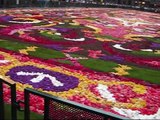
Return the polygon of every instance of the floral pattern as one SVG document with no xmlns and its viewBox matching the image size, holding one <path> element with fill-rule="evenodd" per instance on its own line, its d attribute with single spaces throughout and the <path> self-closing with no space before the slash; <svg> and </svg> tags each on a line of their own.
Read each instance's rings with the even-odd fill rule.
<svg viewBox="0 0 160 120">
<path fill-rule="evenodd" d="M 21 83 L 23 84 L 27 84 L 26 83 L 31 85 L 35 88 L 40 88 L 44 90 L 60 92 L 61 91 L 69 91 L 67 90 L 72 89 L 76 87 L 77 87 L 78 83 L 78 79 L 74 77 L 70 76 L 67 76 L 63 74 L 56 72 L 49 71 L 45 69 L 41 68 L 42 69 L 31 66 L 17 66 L 19 67 L 15 67 L 9 71 L 6 75 L 10 76 L 11 79 Z"/>
<path fill-rule="evenodd" d="M 79 8 L 75 9 L 71 8 L 55 9 L 16 9 L 0 10 L 0 75 L 11 79 L 16 82 L 17 94 L 17 100 L 23 100 L 23 92 L 26 87 L 33 88 L 50 94 L 56 96 L 100 109 L 120 115 L 132 119 L 160 119 L 160 113 L 160 50 L 160 15 L 156 13 L 152 13 L 139 11 L 114 8 L 91 8 Z M 44 102 L 40 97 L 31 96 L 31 110 L 38 113 L 43 114 L 44 105 L 43 107 Z M 10 102 L 9 96 L 10 90 L 5 86 L 4 92 L 5 94 L 4 98 L 6 102 Z"/>
</svg>

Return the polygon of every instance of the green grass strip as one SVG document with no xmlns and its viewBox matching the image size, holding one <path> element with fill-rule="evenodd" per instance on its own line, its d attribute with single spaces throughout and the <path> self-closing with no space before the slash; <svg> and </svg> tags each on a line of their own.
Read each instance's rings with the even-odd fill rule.
<svg viewBox="0 0 160 120">
<path fill-rule="evenodd" d="M 160 84 L 160 71 L 156 70 L 149 69 L 145 68 L 143 68 L 132 66 L 127 66 L 133 68 L 130 70 L 125 70 L 130 74 L 125 76 L 128 77 L 139 79 L 152 83 L 156 84 Z M 119 67 L 119 65 L 117 63 L 109 61 L 105 61 L 97 59 L 89 59 L 87 60 L 79 60 L 80 63 L 86 67 L 89 68 L 93 70 L 105 72 L 117 72 L 112 68 Z"/>
<path fill-rule="evenodd" d="M 35 51 L 28 51 L 29 55 L 36 57 L 47 59 L 56 58 L 63 58 L 66 56 L 60 51 L 58 51 L 46 48 L 40 47 L 35 49 L 37 50 Z M 5 41 L 0 41 L 0 47 L 3 48 L 14 51 L 19 52 L 19 50 L 24 49 L 25 49 L 30 46 L 34 46 L 36 45 L 32 45 L 19 42 L 11 41 L 3 40 Z"/>
<path fill-rule="evenodd" d="M 160 38 L 155 38 L 147 37 L 146 39 L 153 42 L 160 43 Z"/>
<path fill-rule="evenodd" d="M 16 42 L 15 42 L 4 40 L 0 40 L 0 47 L 3 48 L 10 50 L 17 51 L 19 51 L 21 49 L 25 49 L 27 47 L 32 46 L 24 43 Z"/>
<path fill-rule="evenodd" d="M 72 62 L 68 60 L 57 60 L 58 62 L 66 64 L 72 65 Z"/>
<path fill-rule="evenodd" d="M 11 105 L 7 104 L 5 104 L 5 120 L 11 120 Z M 38 114 L 33 112 L 30 112 L 30 119 L 33 120 L 43 120 L 43 115 Z M 24 111 L 17 111 L 17 120 L 24 120 Z"/>
<path fill-rule="evenodd" d="M 113 68 L 117 67 L 119 65 L 117 63 L 109 61 L 105 61 L 98 59 L 88 59 L 84 60 L 79 60 L 80 63 L 86 67 L 92 69 L 93 70 L 105 72 L 115 72 L 115 70 Z"/>
<path fill-rule="evenodd" d="M 140 79 L 147 81 L 151 83 L 160 84 L 160 71 L 156 70 L 149 69 L 145 68 L 135 67 L 133 65 L 131 70 L 127 70 L 129 73 L 130 74 L 126 76 L 130 77 Z"/>
<path fill-rule="evenodd" d="M 112 36 L 107 35 L 103 36 L 105 35 L 95 34 L 95 37 L 106 39 L 116 40 L 120 40 L 119 39 Z"/>
<path fill-rule="evenodd" d="M 85 26 L 79 25 L 73 25 L 69 24 L 65 23 L 67 24 L 58 25 L 54 27 L 65 28 L 74 28 L 72 29 L 76 28 L 78 29 L 87 28 Z"/>
<path fill-rule="evenodd" d="M 154 52 L 144 51 L 132 51 L 132 54 L 137 55 L 144 56 L 146 56 L 153 57 L 151 56 L 156 57 L 160 57 L 160 54 L 155 54 Z"/>
<path fill-rule="evenodd" d="M 44 36 L 52 39 L 53 40 L 62 40 L 63 38 L 59 35 L 57 35 L 53 33 L 54 34 L 48 34 L 48 31 L 44 31 L 44 32 L 39 33 Z"/>
<path fill-rule="evenodd" d="M 42 48 L 40 47 L 35 50 L 37 51 L 31 51 L 27 52 L 29 53 L 29 55 L 36 57 L 42 58 L 45 59 L 58 58 L 64 58 L 65 56 L 62 52 L 53 50 L 52 49 Z"/>
</svg>

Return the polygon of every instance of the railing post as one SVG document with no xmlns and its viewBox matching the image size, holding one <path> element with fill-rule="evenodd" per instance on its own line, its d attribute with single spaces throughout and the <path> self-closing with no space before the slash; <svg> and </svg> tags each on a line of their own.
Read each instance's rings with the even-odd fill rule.
<svg viewBox="0 0 160 120">
<path fill-rule="evenodd" d="M 12 120 L 17 120 L 17 112 L 16 99 L 16 84 L 12 84 L 14 85 L 11 85 L 11 112 Z"/>
<path fill-rule="evenodd" d="M 47 120 L 49 115 L 49 100 L 50 102 L 49 98 L 46 97 L 44 103 L 44 120 Z"/>
<path fill-rule="evenodd" d="M 29 107 L 30 109 L 29 102 L 29 97 L 30 97 L 29 93 L 25 88 L 24 93 L 24 97 L 25 103 L 24 116 L 24 120 L 30 120 L 30 110 Z"/>
<path fill-rule="evenodd" d="M 0 119 L 4 120 L 4 106 L 3 93 L 3 83 L 0 78 Z"/>
</svg>

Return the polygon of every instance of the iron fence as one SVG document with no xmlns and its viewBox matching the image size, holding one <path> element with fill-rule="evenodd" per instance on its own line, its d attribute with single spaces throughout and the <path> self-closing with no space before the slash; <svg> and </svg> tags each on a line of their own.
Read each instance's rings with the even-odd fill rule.
<svg viewBox="0 0 160 120">
<path fill-rule="evenodd" d="M 0 77 L 0 118 L 1 120 L 5 120 L 5 110 L 4 106 L 5 102 L 3 98 L 4 97 L 4 93 L 3 88 L 4 90 L 4 85 L 2 84 L 7 84 L 9 87 L 11 91 L 10 93 L 11 95 L 11 119 L 13 120 L 17 120 L 17 110 L 22 110 L 19 104 L 24 104 L 24 120 L 30 120 L 30 95 L 34 95 L 40 97 L 44 100 L 44 120 L 115 120 L 128 119 L 112 113 L 106 112 L 105 111 L 94 108 L 84 105 L 67 100 L 62 99 L 58 97 L 53 96 L 49 94 L 38 91 L 30 88 L 26 88 L 24 91 L 24 102 L 20 101 L 17 102 L 16 99 L 16 83 L 13 81 L 9 79 L 6 79 L 2 77 Z"/>
<path fill-rule="evenodd" d="M 17 109 L 16 94 L 16 83 L 8 79 L 2 78 L 0 78 L 0 118 L 1 120 L 5 120 L 5 115 L 4 110 L 5 112 L 4 103 L 5 105 L 4 101 L 3 97 L 4 98 L 3 92 L 4 94 L 3 87 L 4 89 L 3 85 L 4 86 L 3 84 L 7 84 L 9 87 L 11 91 L 10 93 L 11 95 L 11 117 L 12 115 L 11 119 L 13 120 L 17 120 Z"/>
<path fill-rule="evenodd" d="M 30 95 L 35 95 L 43 98 L 44 100 L 44 120 L 117 120 L 128 119 L 123 117 L 122 117 L 112 113 L 108 112 L 84 105 L 74 102 L 67 100 L 62 99 L 58 97 L 53 96 L 46 93 L 40 92 L 30 88 L 26 88 L 24 92 L 25 92 L 25 98 L 24 96 L 25 102 L 25 120 L 30 120 L 30 109 L 29 105 L 30 99 Z"/>
</svg>

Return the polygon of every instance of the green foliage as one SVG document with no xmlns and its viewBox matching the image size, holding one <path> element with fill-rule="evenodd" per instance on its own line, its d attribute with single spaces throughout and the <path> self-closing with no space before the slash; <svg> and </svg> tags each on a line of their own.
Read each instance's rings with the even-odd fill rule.
<svg viewBox="0 0 160 120">
<path fill-rule="evenodd" d="M 146 39 L 150 41 L 157 42 L 155 43 L 160 43 L 160 38 L 155 38 L 147 37 Z"/>
<path fill-rule="evenodd" d="M 119 40 L 119 39 L 109 35 L 104 35 L 106 36 L 103 35 L 95 34 L 95 37 L 97 37 L 105 39 L 118 40 Z"/>
<path fill-rule="evenodd" d="M 131 70 L 127 70 L 127 72 L 130 74 L 125 76 L 133 78 L 135 78 L 150 82 L 151 83 L 160 84 L 160 71 L 156 70 L 155 70 L 144 68 L 137 67 L 133 66 L 128 66 L 132 68 Z M 118 67 L 118 64 L 114 62 L 109 61 L 105 61 L 97 59 L 89 59 L 87 60 L 79 60 L 81 64 L 88 68 L 98 71 L 107 72 L 114 72 L 116 71 L 112 68 Z"/>
<path fill-rule="evenodd" d="M 11 105 L 7 104 L 5 104 L 5 120 L 11 120 Z M 38 114 L 33 112 L 30 112 L 30 116 L 31 120 L 43 120 L 43 115 Z M 17 111 L 17 120 L 24 120 L 24 111 Z"/>
<path fill-rule="evenodd" d="M 80 63 L 86 67 L 97 71 L 108 72 L 114 72 L 115 70 L 113 68 L 118 66 L 118 64 L 114 62 L 109 61 L 105 61 L 98 59 L 88 59 L 86 60 L 79 60 Z"/>
<path fill-rule="evenodd" d="M 56 58 L 61 58 L 65 57 L 63 53 L 59 51 L 56 51 L 51 49 L 40 47 L 39 47 L 35 49 L 37 50 L 35 51 L 28 51 L 29 55 L 36 57 L 47 59 Z M 19 52 L 19 50 L 24 49 L 25 49 L 30 46 L 33 46 L 25 43 L 17 42 L 7 41 L 3 40 L 5 41 L 0 41 L 0 47 L 3 48 L 10 50 L 16 51 Z"/>
<path fill-rule="evenodd" d="M 21 50 L 19 49 L 24 49 L 30 45 L 23 43 L 19 42 L 15 42 L 3 40 L 1 40 L 0 43 L 0 47 L 3 48 L 10 50 L 17 51 Z"/>
<path fill-rule="evenodd" d="M 43 31 L 45 32 L 41 32 L 40 34 L 49 38 L 51 38 L 51 40 L 62 40 L 63 38 L 59 35 L 57 35 L 53 33 L 54 34 L 49 34 L 48 31 Z"/>
<path fill-rule="evenodd" d="M 145 56 L 149 56 L 160 57 L 160 54 L 155 54 L 154 52 L 144 51 L 132 51 L 132 54 L 136 55 Z"/>
<path fill-rule="evenodd" d="M 160 84 L 160 71 L 156 70 L 149 69 L 145 68 L 135 67 L 133 65 L 131 70 L 129 70 L 128 69 L 129 75 L 126 76 L 130 77 L 135 78 L 150 82 L 151 83 Z"/>
<path fill-rule="evenodd" d="M 53 50 L 52 49 L 42 48 L 40 47 L 35 50 L 37 51 L 31 51 L 27 52 L 29 53 L 29 55 L 36 57 L 42 58 L 45 59 L 58 58 L 64 58 L 65 56 L 62 52 Z"/>
<path fill-rule="evenodd" d="M 69 65 L 73 64 L 68 60 L 58 60 L 58 62 L 66 64 L 71 64 Z"/>
</svg>

